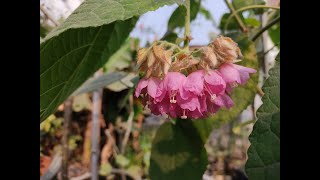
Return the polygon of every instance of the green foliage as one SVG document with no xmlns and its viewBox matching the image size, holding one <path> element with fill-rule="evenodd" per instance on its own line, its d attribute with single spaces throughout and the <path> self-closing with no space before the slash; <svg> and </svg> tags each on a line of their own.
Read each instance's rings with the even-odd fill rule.
<svg viewBox="0 0 320 180">
<path fill-rule="evenodd" d="M 233 0 L 232 2 L 235 8 L 235 9 L 239 9 L 247 6 L 254 5 L 263 5 L 265 4 L 264 0 Z M 262 14 L 264 11 L 264 9 L 254 9 L 253 12 L 254 10 L 255 14 Z"/>
<path fill-rule="evenodd" d="M 82 94 L 82 93 L 91 92 L 97 89 L 102 88 L 111 84 L 124 78 L 127 74 L 122 72 L 113 72 L 111 73 L 102 75 L 102 76 L 94 78 L 92 78 L 88 80 L 75 91 L 72 95 L 74 96 Z"/>
<path fill-rule="evenodd" d="M 138 50 L 139 46 L 139 40 L 138 39 L 128 38 L 119 50 L 111 56 L 107 62 L 104 66 L 104 71 L 107 72 L 112 72 L 118 70 L 122 70 L 129 67 L 131 62 L 134 60 L 133 56 L 134 52 Z"/>
<path fill-rule="evenodd" d="M 195 121 L 194 123 L 200 134 L 203 141 L 204 141 L 205 143 L 213 128 L 219 128 L 223 124 L 227 123 L 235 119 L 249 105 L 253 102 L 254 97 L 256 93 L 256 87 L 258 83 L 258 64 L 255 47 L 253 42 L 244 37 L 240 36 L 234 40 L 237 42 L 242 51 L 244 58 L 239 64 L 240 65 L 253 68 L 257 70 L 257 73 L 250 75 L 251 77 L 246 85 L 235 88 L 232 93 L 231 97 L 235 105 L 230 110 L 222 109 L 215 114 L 215 115 L 210 118 Z"/>
<path fill-rule="evenodd" d="M 248 150 L 248 160 L 246 164 L 246 172 L 250 180 L 251 179 L 278 180 L 280 180 L 280 53 L 279 53 L 274 67 L 269 72 L 270 76 L 263 85 L 262 89 L 265 94 L 262 98 L 263 104 L 257 111 L 257 117 L 258 119 L 255 124 L 252 132 L 249 138 L 251 145 Z"/>
<path fill-rule="evenodd" d="M 54 110 L 86 80 L 108 60 L 121 46 L 134 26 L 138 16 L 148 11 L 156 9 L 164 5 L 172 4 L 181 1 L 169 0 L 158 1 L 150 0 L 138 0 L 134 1 L 128 0 L 121 1 L 99 0 L 87 0 L 63 23 L 57 28 L 49 33 L 40 45 L 40 122 L 50 115 Z"/>
<path fill-rule="evenodd" d="M 101 164 L 99 172 L 100 175 L 105 176 L 109 175 L 110 174 L 112 170 L 112 165 L 111 167 L 110 163 L 104 163 L 106 164 Z"/>
<path fill-rule="evenodd" d="M 186 9 L 184 5 L 180 5 L 173 13 L 170 18 L 168 22 L 168 31 L 172 31 L 176 28 L 179 27 L 183 27 L 185 23 L 185 21 Z M 201 0 L 190 0 L 190 21 L 191 21 L 195 19 L 200 8 Z"/>
<path fill-rule="evenodd" d="M 128 166 L 130 162 L 125 156 L 121 155 L 117 155 L 115 158 L 117 164 L 121 167 L 127 167 Z"/>
<path fill-rule="evenodd" d="M 197 130 L 193 125 L 191 120 L 186 120 L 178 119 L 175 125 L 169 122 L 163 123 L 158 130 L 152 144 L 151 156 L 149 173 L 152 180 L 175 180 L 179 179 L 188 180 L 196 180 L 201 179 L 207 165 L 207 155 L 202 141 Z"/>
<path fill-rule="evenodd" d="M 255 18 L 245 18 L 244 20 L 246 24 L 251 26 L 254 27 L 259 27 L 261 25 L 260 21 L 259 21 Z"/>
<path fill-rule="evenodd" d="M 226 30 L 238 30 L 240 27 L 237 22 L 235 18 L 232 18 L 229 22 L 228 26 Z M 230 13 L 226 13 L 222 16 L 219 26 L 220 29 L 224 30 L 225 25 L 227 21 L 227 20 L 231 14 Z"/>
</svg>

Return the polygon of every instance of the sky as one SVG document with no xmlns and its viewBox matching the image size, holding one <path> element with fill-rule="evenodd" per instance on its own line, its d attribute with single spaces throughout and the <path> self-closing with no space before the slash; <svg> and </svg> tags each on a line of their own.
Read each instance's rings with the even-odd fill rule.
<svg viewBox="0 0 320 180">
<path fill-rule="evenodd" d="M 130 37 L 138 37 L 141 39 L 140 44 L 141 46 L 145 46 L 147 41 L 150 42 L 160 39 L 166 32 L 167 27 L 167 23 L 171 15 L 178 5 L 174 5 L 161 7 L 155 11 L 148 12 L 141 16 L 136 25 L 135 29 L 131 32 Z M 191 36 L 193 39 L 190 43 L 190 45 L 205 45 L 210 42 L 210 38 L 209 34 L 213 32 L 213 33 L 217 34 L 221 32 L 215 27 L 213 22 L 206 20 L 202 14 L 198 14 L 195 20 L 191 23 L 190 27 L 191 31 Z M 210 12 L 213 17 L 216 24 L 219 24 L 221 18 L 223 14 L 229 11 L 226 5 L 223 0 L 202 0 L 202 6 Z M 180 28 L 180 31 L 178 30 L 179 37 L 183 37 L 183 32 Z M 140 30 L 141 26 L 143 26 L 143 30 Z"/>
<path fill-rule="evenodd" d="M 141 39 L 140 46 L 144 47 L 147 42 L 153 42 L 154 40 L 158 40 L 165 34 L 167 27 L 167 23 L 171 15 L 178 5 L 175 5 L 168 6 L 164 6 L 160 8 L 155 11 L 151 11 L 146 13 L 140 17 L 134 29 L 129 36 Z M 210 42 L 210 38 L 209 34 L 212 32 L 216 34 L 220 33 L 218 29 L 214 27 L 214 23 L 206 19 L 202 14 L 198 14 L 195 20 L 190 24 L 191 30 L 191 36 L 193 39 L 190 43 L 190 45 L 205 45 Z M 62 18 L 65 19 L 80 5 L 83 0 L 40 0 L 40 4 L 45 4 L 45 6 L 56 21 Z M 210 12 L 213 17 L 216 24 L 219 24 L 221 18 L 223 14 L 229 11 L 224 1 L 222 0 L 202 0 L 202 6 Z M 183 29 L 175 31 L 179 34 L 179 37 L 183 37 Z"/>
</svg>

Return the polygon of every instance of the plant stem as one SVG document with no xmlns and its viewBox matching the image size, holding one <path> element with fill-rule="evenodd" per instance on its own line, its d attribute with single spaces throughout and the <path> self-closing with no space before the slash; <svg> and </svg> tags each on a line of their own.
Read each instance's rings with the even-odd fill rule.
<svg viewBox="0 0 320 180">
<path fill-rule="evenodd" d="M 240 8 L 235 11 L 235 14 L 232 13 L 228 18 L 226 22 L 224 27 L 224 31 L 226 31 L 231 19 L 235 16 L 237 18 L 238 13 L 248 10 L 253 9 L 266 8 L 271 9 L 280 10 L 280 7 L 271 6 L 259 5 L 252 5 L 248 6 L 245 7 L 241 8 Z M 224 0 L 226 1 L 228 0 Z"/>
<path fill-rule="evenodd" d="M 69 134 L 69 130 L 70 122 L 72 118 L 72 98 L 69 98 L 65 101 L 64 106 L 64 115 L 63 128 L 64 128 L 62 140 L 62 170 L 61 168 L 62 176 L 62 180 L 68 180 L 68 165 L 69 151 L 68 140 Z"/>
<path fill-rule="evenodd" d="M 278 17 L 269 22 L 269 24 L 268 24 L 260 30 L 258 31 L 256 35 L 253 36 L 252 41 L 255 41 L 263 32 L 267 30 L 275 24 L 280 21 L 280 16 L 278 16 Z"/>
<path fill-rule="evenodd" d="M 185 20 L 185 34 L 184 49 L 190 50 L 189 49 L 190 33 L 190 0 L 185 0 L 186 13 Z"/>
<path fill-rule="evenodd" d="M 238 24 L 239 24 L 240 28 L 241 28 L 242 32 L 246 33 L 248 31 L 247 28 L 238 14 L 238 13 L 234 8 L 232 4 L 227 0 L 225 0 L 225 2 L 230 10 L 231 12 L 231 16 L 229 17 L 234 16 L 235 16 L 236 19 Z M 227 26 L 227 23 L 226 24 Z"/>
<path fill-rule="evenodd" d="M 128 141 L 129 139 L 130 134 L 132 130 L 133 119 L 134 117 L 133 100 L 133 95 L 130 95 L 129 98 L 130 112 L 127 122 L 127 127 L 122 143 L 121 149 L 121 153 L 123 154 L 125 153 L 125 149 Z"/>
<path fill-rule="evenodd" d="M 92 120 L 92 137 L 91 156 L 91 170 L 92 174 L 91 179 L 94 180 L 98 180 L 98 174 L 99 170 L 98 166 L 99 154 L 99 150 L 100 130 L 100 118 L 101 114 L 102 98 L 102 88 L 99 89 L 94 91 L 93 94 L 93 101 Z M 94 76 L 97 77 L 101 76 L 103 73 L 101 69 L 100 70 L 96 72 Z"/>
</svg>

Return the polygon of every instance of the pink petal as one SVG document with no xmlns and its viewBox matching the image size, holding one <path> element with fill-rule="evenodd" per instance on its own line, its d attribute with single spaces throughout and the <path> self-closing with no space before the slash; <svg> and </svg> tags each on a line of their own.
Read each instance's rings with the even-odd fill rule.
<svg viewBox="0 0 320 180">
<path fill-rule="evenodd" d="M 256 73 L 256 70 L 251 68 L 249 68 L 242 66 L 234 64 L 233 63 L 234 68 L 238 70 L 240 74 L 241 84 L 243 85 L 248 81 L 249 77 L 249 73 Z"/>
<path fill-rule="evenodd" d="M 206 82 L 209 89 L 210 89 L 211 93 L 218 94 L 224 91 L 226 87 L 226 83 L 223 78 L 219 75 L 220 73 L 216 71 L 210 71 L 209 74 L 208 74 L 204 76 L 205 82 Z"/>
<path fill-rule="evenodd" d="M 184 85 L 183 84 L 183 88 L 187 91 L 194 93 L 194 94 L 198 95 L 202 94 L 203 90 L 204 80 L 204 70 L 199 70 L 194 72 L 190 74 L 189 74 Z"/>
<path fill-rule="evenodd" d="M 147 89 L 148 94 L 153 98 L 157 97 L 156 96 L 157 88 L 158 88 L 161 81 L 160 79 L 153 77 L 152 76 L 149 80 L 148 84 Z"/>
<path fill-rule="evenodd" d="M 222 75 L 222 77 L 225 81 L 227 83 L 235 82 L 239 83 L 241 82 L 240 75 L 239 71 L 235 68 L 233 67 L 231 63 L 224 63 L 219 69 L 219 71 Z"/>
<path fill-rule="evenodd" d="M 161 102 L 165 96 L 167 91 L 165 86 L 164 81 L 161 81 L 161 82 L 158 87 L 156 92 L 155 99 L 156 102 Z"/>
<path fill-rule="evenodd" d="M 178 90 L 180 89 L 178 88 L 181 88 L 186 78 L 182 73 L 176 72 L 168 72 L 164 79 L 164 84 L 166 88 L 167 91 Z"/>
<path fill-rule="evenodd" d="M 189 117 L 193 119 L 197 119 L 205 117 L 204 116 L 204 114 L 202 113 L 197 109 L 193 111 L 189 111 L 187 115 Z"/>
<path fill-rule="evenodd" d="M 228 110 L 229 109 L 233 106 L 234 106 L 234 102 L 232 100 L 227 94 L 225 94 L 221 95 L 221 96 L 224 102 L 224 104 Z"/>
<path fill-rule="evenodd" d="M 191 96 L 186 100 L 182 98 L 179 96 L 177 96 L 177 102 L 179 106 L 183 109 L 188 109 L 186 110 L 194 111 L 196 109 L 201 109 L 200 107 L 200 103 L 198 97 L 193 95 L 194 96 Z"/>
<path fill-rule="evenodd" d="M 143 88 L 144 90 L 145 86 L 146 88 L 148 84 L 148 80 L 146 79 L 141 79 L 138 84 L 135 91 L 135 96 L 138 97 L 139 97 L 140 94 Z"/>
</svg>

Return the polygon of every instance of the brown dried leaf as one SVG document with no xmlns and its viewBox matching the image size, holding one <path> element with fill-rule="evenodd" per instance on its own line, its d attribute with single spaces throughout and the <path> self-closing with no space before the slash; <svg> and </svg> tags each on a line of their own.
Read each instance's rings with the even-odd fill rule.
<svg viewBox="0 0 320 180">
<path fill-rule="evenodd" d="M 212 47 L 217 57 L 217 60 L 221 63 L 228 62 L 232 62 L 239 58 L 243 58 L 242 57 L 241 51 L 236 42 L 234 42 L 231 38 L 222 36 L 220 36 L 211 43 Z"/>
</svg>

